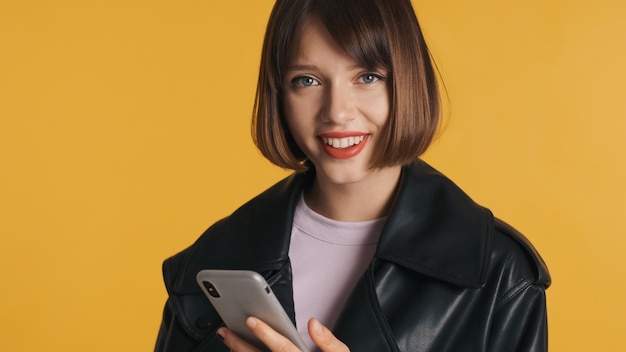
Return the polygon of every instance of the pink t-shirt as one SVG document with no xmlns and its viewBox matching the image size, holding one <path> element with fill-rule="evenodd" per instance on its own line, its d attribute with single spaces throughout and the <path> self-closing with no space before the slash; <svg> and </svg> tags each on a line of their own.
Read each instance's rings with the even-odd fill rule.
<svg viewBox="0 0 626 352">
<path fill-rule="evenodd" d="M 307 325 L 309 318 L 314 317 L 327 327 L 332 328 L 336 321 L 349 295 L 372 259 L 386 218 L 360 222 L 344 222 L 332 220 L 312 211 L 306 204 L 302 195 L 295 211 L 289 253 L 293 274 L 294 299 L 297 329 L 311 349 L 315 347 L 308 334 Z"/>
</svg>

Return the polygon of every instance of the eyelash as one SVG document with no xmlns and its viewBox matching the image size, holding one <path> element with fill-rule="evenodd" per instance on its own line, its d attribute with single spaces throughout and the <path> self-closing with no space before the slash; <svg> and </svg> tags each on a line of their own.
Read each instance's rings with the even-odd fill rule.
<svg viewBox="0 0 626 352">
<path fill-rule="evenodd" d="M 316 79 L 312 77 L 308 76 L 297 76 L 291 80 L 291 82 L 294 86 L 301 87 L 308 87 L 312 86 L 319 85 L 319 81 Z M 317 84 L 308 84 L 308 85 L 303 83 L 304 80 L 310 80 Z"/>
<path fill-rule="evenodd" d="M 307 87 L 320 85 L 320 82 L 316 79 L 312 77 L 308 76 L 297 76 L 292 79 L 291 82 L 294 86 L 299 87 Z M 384 81 L 386 77 L 376 73 L 368 72 L 359 76 L 358 80 L 364 84 L 371 84 L 375 83 L 379 81 Z M 369 82 L 365 81 L 365 77 L 369 77 L 373 80 Z M 304 80 L 311 80 L 310 84 L 304 84 Z"/>
<path fill-rule="evenodd" d="M 365 78 L 363 77 L 369 76 L 373 78 L 375 80 L 371 82 L 366 82 L 364 81 L 361 83 L 367 84 L 371 84 L 379 81 L 383 81 L 384 79 L 385 78 L 381 75 L 374 73 L 369 72 L 360 76 L 359 79 L 362 80 Z"/>
</svg>

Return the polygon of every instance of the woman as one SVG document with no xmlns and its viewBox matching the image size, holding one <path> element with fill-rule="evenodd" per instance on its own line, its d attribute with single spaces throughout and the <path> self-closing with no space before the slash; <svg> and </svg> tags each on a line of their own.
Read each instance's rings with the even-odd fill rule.
<svg viewBox="0 0 626 352">
<path fill-rule="evenodd" d="M 271 162 L 297 172 L 256 197 L 229 216 L 210 227 L 195 244 L 165 262 L 163 270 L 169 296 L 155 350 L 161 351 L 255 351 L 224 326 L 195 281 L 196 272 L 206 268 L 255 270 L 264 276 L 311 348 L 326 351 L 542 351 L 548 349 L 545 295 L 550 279 L 543 261 L 523 236 L 467 197 L 452 181 L 418 159 L 431 142 L 439 121 L 439 96 L 433 64 L 409 0 L 278 0 L 270 18 L 264 43 L 252 131 L 256 145 Z M 272 351 L 296 351 L 288 341 L 259 320 L 250 317 L 247 324 Z"/>
</svg>

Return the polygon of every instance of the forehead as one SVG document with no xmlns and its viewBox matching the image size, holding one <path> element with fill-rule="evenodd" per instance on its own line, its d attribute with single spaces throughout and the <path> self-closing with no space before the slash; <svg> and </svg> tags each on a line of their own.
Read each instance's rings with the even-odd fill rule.
<svg viewBox="0 0 626 352">
<path fill-rule="evenodd" d="M 278 56 L 283 58 L 280 72 L 292 64 L 298 56 L 302 57 L 305 51 L 312 51 L 314 47 L 312 43 L 322 44 L 336 52 L 341 52 L 348 56 L 361 67 L 374 70 L 382 68 L 392 71 L 391 58 L 386 33 L 383 29 L 380 21 L 365 21 L 361 18 L 338 18 L 327 13 L 319 14 L 315 11 L 301 17 L 291 31 L 291 37 L 284 51 Z"/>
<path fill-rule="evenodd" d="M 344 57 L 353 61 L 346 52 L 336 41 L 331 35 L 328 30 L 319 19 L 314 17 L 303 20 L 297 31 L 297 35 L 290 48 L 288 57 L 290 65 L 300 61 L 309 61 L 315 58 L 330 52 Z"/>
</svg>

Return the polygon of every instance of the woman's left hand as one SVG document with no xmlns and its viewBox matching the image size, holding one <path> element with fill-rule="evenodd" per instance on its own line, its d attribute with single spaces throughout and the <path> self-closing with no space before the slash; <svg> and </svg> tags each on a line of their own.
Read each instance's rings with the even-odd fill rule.
<svg viewBox="0 0 626 352">
<path fill-rule="evenodd" d="M 278 333 L 265 323 L 257 318 L 251 317 L 246 320 L 247 325 L 257 338 L 263 342 L 271 351 L 280 352 L 296 352 L 301 351 L 286 338 Z M 322 352 L 348 352 L 349 348 L 334 336 L 331 331 L 313 318 L 309 320 L 308 327 L 309 334 L 314 342 Z M 240 338 L 227 328 L 219 328 L 218 333 L 223 339 L 225 344 L 234 352 L 257 352 L 258 350 Z"/>
</svg>

